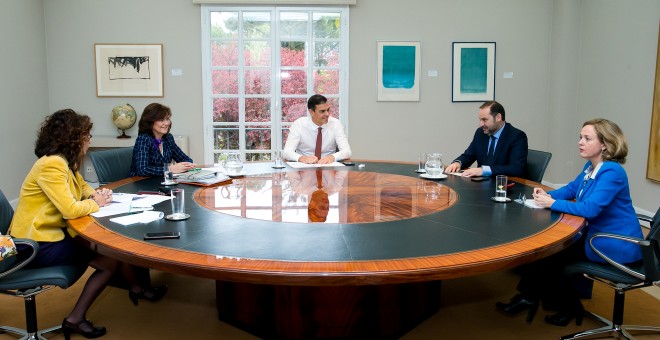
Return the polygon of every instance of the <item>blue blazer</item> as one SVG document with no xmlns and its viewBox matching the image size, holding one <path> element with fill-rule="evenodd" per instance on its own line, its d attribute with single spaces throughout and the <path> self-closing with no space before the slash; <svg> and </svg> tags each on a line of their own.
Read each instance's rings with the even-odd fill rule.
<svg viewBox="0 0 660 340">
<path fill-rule="evenodd" d="M 169 163 L 173 160 L 177 162 L 192 162 L 192 159 L 188 156 L 177 146 L 173 136 L 169 133 L 163 136 L 162 141 L 163 153 L 161 154 L 159 149 L 153 145 L 154 137 L 146 133 L 138 134 L 134 147 L 131 166 L 129 172 L 129 176 L 162 176 L 164 171 L 164 163 Z"/>
<path fill-rule="evenodd" d="M 526 170 L 528 146 L 528 140 L 525 133 L 507 122 L 504 127 L 496 146 L 494 154 L 494 160 L 489 164 L 485 164 L 487 157 L 490 135 L 484 134 L 481 128 L 476 129 L 472 142 L 464 152 L 464 153 L 453 161 L 460 161 L 462 169 L 470 167 L 476 161 L 478 166 L 486 165 L 490 166 L 493 176 L 498 175 L 503 175 L 521 177 L 525 175 Z"/>
<path fill-rule="evenodd" d="M 574 180 L 562 188 L 548 192 L 556 201 L 551 205 L 551 210 L 583 217 L 587 220 L 587 232 L 585 246 L 585 251 L 589 260 L 596 262 L 604 262 L 589 246 L 588 241 L 592 234 L 601 232 L 643 238 L 641 228 L 632 204 L 626 172 L 619 163 L 611 161 L 605 161 L 594 178 L 586 180 L 584 172 L 580 173 Z M 594 242 L 598 250 L 619 263 L 630 263 L 641 259 L 641 252 L 640 247 L 632 243 L 613 239 L 600 238 Z M 588 162 L 584 166 L 583 171 L 587 169 L 592 163 Z"/>
</svg>

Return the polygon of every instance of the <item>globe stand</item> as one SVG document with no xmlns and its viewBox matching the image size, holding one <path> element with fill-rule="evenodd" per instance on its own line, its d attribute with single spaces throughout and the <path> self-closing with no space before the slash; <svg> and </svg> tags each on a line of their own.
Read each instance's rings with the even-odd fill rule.
<svg viewBox="0 0 660 340">
<path fill-rule="evenodd" d="M 122 139 L 128 139 L 132 137 L 128 135 L 126 135 L 125 130 L 121 130 L 122 132 L 123 133 L 115 138 Z"/>
</svg>

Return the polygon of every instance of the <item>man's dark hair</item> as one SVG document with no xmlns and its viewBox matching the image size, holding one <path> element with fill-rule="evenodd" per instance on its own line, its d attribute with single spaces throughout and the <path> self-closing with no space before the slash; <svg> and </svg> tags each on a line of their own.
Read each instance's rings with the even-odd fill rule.
<svg viewBox="0 0 660 340">
<path fill-rule="evenodd" d="M 490 107 L 490 113 L 494 118 L 498 113 L 502 115 L 501 116 L 502 120 L 505 120 L 505 110 L 504 108 L 499 102 L 495 101 L 487 101 L 480 106 L 480 110 L 485 108 Z"/>
<path fill-rule="evenodd" d="M 327 98 L 322 95 L 318 94 L 315 94 L 308 99 L 307 105 L 308 109 L 315 110 L 317 104 L 323 104 L 327 102 Z"/>
</svg>

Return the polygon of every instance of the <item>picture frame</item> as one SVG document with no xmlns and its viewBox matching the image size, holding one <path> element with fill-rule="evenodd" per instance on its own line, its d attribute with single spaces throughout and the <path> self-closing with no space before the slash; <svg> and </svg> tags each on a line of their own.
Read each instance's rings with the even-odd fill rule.
<svg viewBox="0 0 660 340">
<path fill-rule="evenodd" d="M 164 97 L 163 67 L 163 44 L 116 44 L 94 43 L 96 86 L 97 97 Z"/>
<path fill-rule="evenodd" d="M 454 42 L 452 48 L 452 102 L 481 102 L 495 99 L 495 80 L 496 42 Z"/>
<path fill-rule="evenodd" d="M 378 51 L 377 74 L 378 87 L 377 96 L 378 101 L 420 101 L 421 61 L 421 43 L 417 41 L 377 41 L 377 47 Z"/>
<path fill-rule="evenodd" d="M 658 40 L 658 47 L 656 59 L 656 65 L 654 89 L 653 95 L 652 112 L 649 144 L 646 175 L 647 179 L 660 183 L 660 34 Z"/>
</svg>

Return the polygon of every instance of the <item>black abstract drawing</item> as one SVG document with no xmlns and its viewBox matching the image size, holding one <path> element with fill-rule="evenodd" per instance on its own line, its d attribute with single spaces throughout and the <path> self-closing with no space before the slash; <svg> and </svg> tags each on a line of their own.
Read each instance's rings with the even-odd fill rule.
<svg viewBox="0 0 660 340">
<path fill-rule="evenodd" d="M 151 79 L 150 70 L 150 63 L 149 56 L 116 56 L 114 57 L 108 57 L 109 71 L 109 80 L 134 79 Z"/>
</svg>

